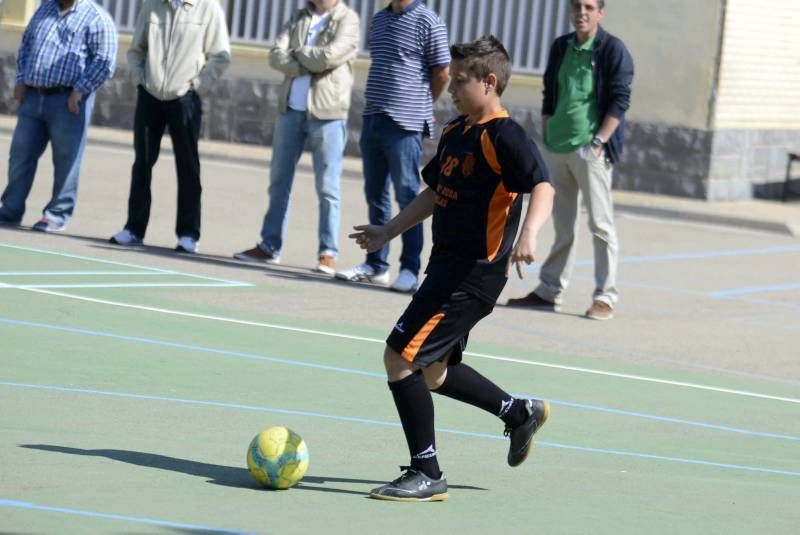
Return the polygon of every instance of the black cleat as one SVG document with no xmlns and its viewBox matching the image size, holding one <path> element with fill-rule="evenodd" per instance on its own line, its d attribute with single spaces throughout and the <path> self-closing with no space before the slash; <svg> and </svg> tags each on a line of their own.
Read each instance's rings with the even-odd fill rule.
<svg viewBox="0 0 800 535">
<path fill-rule="evenodd" d="M 525 400 L 525 407 L 528 417 L 524 423 L 513 429 L 506 427 L 504 435 L 510 437 L 510 445 L 507 459 L 509 466 L 516 467 L 523 463 L 529 455 L 533 448 L 534 444 L 534 435 L 538 430 L 548 419 L 550 412 L 550 406 L 548 401 L 544 400 L 529 400 Z"/>
<path fill-rule="evenodd" d="M 383 500 L 412 502 L 423 501 L 445 501 L 448 497 L 447 482 L 443 475 L 440 479 L 433 479 L 421 472 L 408 466 L 400 466 L 403 474 L 395 480 L 380 487 L 373 489 L 370 493 L 371 498 Z"/>
</svg>

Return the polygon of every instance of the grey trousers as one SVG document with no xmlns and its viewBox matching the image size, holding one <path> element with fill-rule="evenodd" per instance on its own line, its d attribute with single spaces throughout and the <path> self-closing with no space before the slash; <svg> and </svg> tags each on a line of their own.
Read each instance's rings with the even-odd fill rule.
<svg viewBox="0 0 800 535">
<path fill-rule="evenodd" d="M 618 259 L 618 245 L 614 219 L 612 193 L 612 166 L 603 155 L 596 157 L 588 145 L 571 153 L 559 154 L 543 151 L 547 162 L 556 192 L 552 216 L 555 230 L 555 243 L 540 271 L 540 283 L 534 292 L 544 299 L 561 304 L 563 291 L 567 288 L 576 250 L 580 198 L 584 199 L 588 214 L 588 223 L 593 236 L 595 287 L 593 299 L 605 302 L 613 308 L 617 302 L 616 275 Z"/>
</svg>

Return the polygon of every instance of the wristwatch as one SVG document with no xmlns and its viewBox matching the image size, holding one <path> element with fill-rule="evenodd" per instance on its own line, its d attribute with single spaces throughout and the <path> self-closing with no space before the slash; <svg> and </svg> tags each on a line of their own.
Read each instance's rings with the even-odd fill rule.
<svg viewBox="0 0 800 535">
<path fill-rule="evenodd" d="M 601 147 L 606 143 L 599 135 L 595 135 L 590 143 L 594 146 Z"/>
</svg>

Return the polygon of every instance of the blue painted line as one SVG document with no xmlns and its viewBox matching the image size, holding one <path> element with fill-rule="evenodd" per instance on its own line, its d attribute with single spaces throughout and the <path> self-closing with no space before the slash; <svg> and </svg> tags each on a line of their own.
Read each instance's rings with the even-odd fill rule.
<svg viewBox="0 0 800 535">
<path fill-rule="evenodd" d="M 0 507 L 5 507 L 50 512 L 63 513 L 73 515 L 122 521 L 140 524 L 151 525 L 196 531 L 205 533 L 238 535 L 248 533 L 242 531 L 216 528 L 212 527 L 153 519 L 112 514 L 81 510 L 66 508 L 47 506 L 32 503 L 6 499 L 0 499 Z"/>
<path fill-rule="evenodd" d="M 651 290 L 667 293 L 681 295 L 687 295 L 701 297 L 706 297 L 719 298 L 724 296 L 717 296 L 712 293 L 668 287 L 650 284 L 639 283 L 628 280 L 622 285 L 627 288 L 635 288 Z M 747 303 L 763 304 L 771 306 L 796 310 L 800 310 L 800 305 L 792 303 L 763 299 L 749 299 L 745 298 L 740 301 Z M 726 296 L 730 298 L 735 296 Z"/>
<path fill-rule="evenodd" d="M 369 372 L 355 369 L 323 365 L 297 360 L 215 349 L 205 347 L 116 334 L 103 332 L 9 319 L 0 317 L 0 323 L 45 329 L 112 339 L 207 353 L 229 357 L 235 357 L 323 370 L 385 379 L 385 373 Z M 727 426 L 629 411 L 594 405 L 558 400 L 549 400 L 555 404 L 594 411 L 665 422 L 754 436 L 795 441 L 800 441 L 800 437 L 766 432 L 755 431 Z M 522 394 L 518 397 L 539 397 L 526 394 Z"/>
<path fill-rule="evenodd" d="M 754 256 L 800 252 L 800 246 L 792 245 L 787 246 L 779 246 L 764 248 L 757 248 L 711 251 L 707 251 L 691 253 L 682 253 L 663 255 L 651 255 L 623 256 L 618 261 L 619 264 L 631 264 L 655 262 L 684 260 L 708 259 L 747 256 Z M 594 259 L 579 259 L 574 262 L 574 266 L 590 266 L 594 264 Z M 533 265 L 525 268 L 525 272 L 531 272 L 538 271 L 541 266 Z"/>
<path fill-rule="evenodd" d="M 705 294 L 707 296 L 721 298 L 735 297 L 735 296 L 759 293 L 784 291 L 800 289 L 800 283 L 788 283 L 790 284 L 772 285 L 753 287 L 747 287 L 709 292 Z"/>
<path fill-rule="evenodd" d="M 14 320 L 0 317 L 0 323 L 39 328 L 58 331 L 139 343 L 207 353 L 229 357 L 233 357 L 270 362 L 317 369 L 365 376 L 385 378 L 385 373 L 370 372 L 354 369 L 331 366 L 282 358 L 248 353 L 214 349 L 201 346 L 162 341 L 139 337 L 114 334 L 82 329 L 65 327 L 33 322 Z"/>
<path fill-rule="evenodd" d="M 662 261 L 719 258 L 745 256 L 752 256 L 800 252 L 800 246 L 795 245 L 761 248 L 739 249 L 730 250 L 708 251 L 692 253 L 661 255 L 639 256 L 625 256 L 620 259 L 620 263 L 638 263 Z"/>
<path fill-rule="evenodd" d="M 0 385 L 4 386 L 61 392 L 108 396 L 113 397 L 166 402 L 231 409 L 255 411 L 325 419 L 336 421 L 358 423 L 388 427 L 400 427 L 399 423 L 364 418 L 350 417 L 314 412 L 239 404 L 148 395 L 88 389 L 19 383 L 0 381 Z M 537 444 L 548 447 L 616 456 L 621 456 L 705 466 L 752 472 L 775 474 L 796 477 L 800 477 L 800 472 L 692 459 L 626 451 L 587 447 L 539 440 Z M 436 432 L 505 441 L 505 437 L 487 434 L 437 427 Z"/>
<path fill-rule="evenodd" d="M 551 404 L 571 407 L 614 414 L 684 425 L 715 430 L 752 436 L 757 436 L 794 441 L 800 441 L 800 437 L 788 435 L 765 432 L 753 431 L 744 429 L 721 425 L 669 417 L 664 417 L 650 414 L 596 406 L 566 401 L 549 399 Z M 533 396 L 523 395 L 519 397 L 535 397 Z"/>
</svg>

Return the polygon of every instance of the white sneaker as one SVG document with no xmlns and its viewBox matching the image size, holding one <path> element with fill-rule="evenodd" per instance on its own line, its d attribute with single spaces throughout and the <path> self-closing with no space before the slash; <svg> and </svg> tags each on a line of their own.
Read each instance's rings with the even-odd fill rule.
<svg viewBox="0 0 800 535">
<path fill-rule="evenodd" d="M 179 252 L 190 253 L 197 253 L 198 249 L 197 241 L 192 238 L 187 236 L 179 237 L 179 240 L 175 250 Z"/>
<path fill-rule="evenodd" d="M 45 214 L 39 221 L 32 226 L 32 230 L 43 232 L 61 232 L 65 230 L 66 226 L 66 222 L 62 219 L 56 218 Z"/>
<path fill-rule="evenodd" d="M 142 240 L 133 234 L 127 229 L 123 229 L 123 230 L 112 236 L 109 240 L 110 243 L 118 245 L 127 246 L 140 245 L 142 244 Z"/>
<path fill-rule="evenodd" d="M 385 286 L 389 285 L 389 275 L 388 271 L 381 273 L 377 273 L 373 267 L 365 263 L 361 263 L 348 270 L 335 273 L 335 279 L 344 280 L 352 282 L 362 282 Z"/>
<path fill-rule="evenodd" d="M 407 269 L 402 269 L 397 278 L 391 285 L 390 289 L 397 292 L 409 293 L 416 291 L 418 284 L 418 280 L 417 276 Z"/>
</svg>

